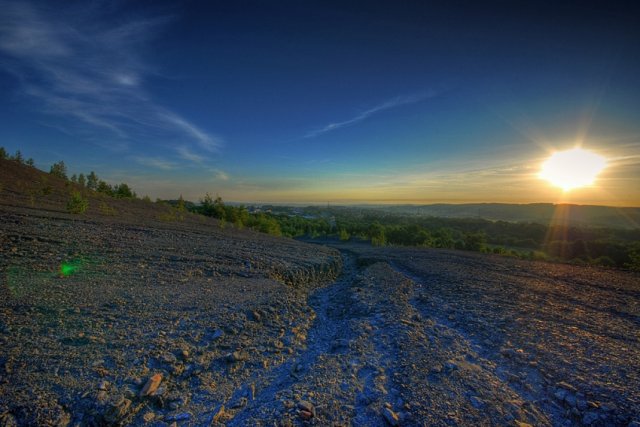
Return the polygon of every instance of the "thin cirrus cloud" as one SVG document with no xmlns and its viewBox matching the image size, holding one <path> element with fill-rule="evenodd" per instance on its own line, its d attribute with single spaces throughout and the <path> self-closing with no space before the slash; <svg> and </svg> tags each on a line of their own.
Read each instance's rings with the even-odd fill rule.
<svg viewBox="0 0 640 427">
<path fill-rule="evenodd" d="M 229 181 L 230 177 L 227 173 L 221 170 L 213 170 L 214 174 L 214 178 L 217 180 L 224 181 Z"/>
<path fill-rule="evenodd" d="M 153 168 L 165 170 L 173 170 L 178 168 L 178 165 L 174 162 L 169 161 L 163 158 L 157 157 L 133 156 L 132 159 L 142 165 L 148 166 Z"/>
<path fill-rule="evenodd" d="M 205 157 L 194 152 L 189 148 L 185 146 L 180 146 L 175 149 L 180 157 L 181 158 L 188 161 L 199 164 L 204 163 Z"/>
<path fill-rule="evenodd" d="M 85 135 L 104 135 L 104 131 L 126 143 L 150 141 L 180 144 L 188 148 L 176 150 L 180 158 L 199 163 L 205 159 L 194 150 L 213 152 L 221 146 L 221 140 L 201 129 L 177 113 L 153 101 L 141 85 L 145 75 L 152 71 L 141 60 L 140 49 L 170 21 L 167 17 L 141 19 L 117 25 L 106 25 L 101 12 L 92 5 L 69 14 L 51 9 L 37 8 L 28 2 L 0 1 L 0 57 L 4 57 L 1 63 L 4 69 L 17 77 L 20 93 L 40 101 L 42 112 L 66 118 L 65 123 L 67 127 Z M 167 162 L 147 162 L 166 169 Z"/>
<path fill-rule="evenodd" d="M 366 119 L 375 114 L 398 107 L 419 102 L 429 98 L 433 98 L 438 94 L 434 91 L 429 91 L 405 96 L 399 96 L 384 102 L 372 108 L 366 110 L 347 120 L 331 123 L 321 128 L 310 131 L 305 136 L 305 138 L 313 138 L 329 132 L 337 130 L 341 128 L 353 125 Z"/>
</svg>

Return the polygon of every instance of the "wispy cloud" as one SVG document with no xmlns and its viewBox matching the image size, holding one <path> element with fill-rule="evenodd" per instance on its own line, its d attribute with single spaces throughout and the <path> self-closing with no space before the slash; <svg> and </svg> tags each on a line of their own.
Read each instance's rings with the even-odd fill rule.
<svg viewBox="0 0 640 427">
<path fill-rule="evenodd" d="M 182 159 L 190 161 L 196 163 L 200 164 L 201 163 L 205 160 L 204 156 L 195 153 L 185 146 L 180 146 L 176 148 L 177 152 Z"/>
<path fill-rule="evenodd" d="M 176 112 L 155 102 L 144 88 L 145 77 L 152 71 L 142 60 L 141 49 L 166 26 L 170 19 L 166 17 L 145 17 L 127 22 L 114 22 L 109 20 L 107 14 L 94 5 L 74 6 L 73 12 L 44 7 L 40 2 L 38 7 L 27 1 L 12 1 L 0 0 L 0 66 L 18 78 L 20 92 L 40 101 L 42 112 L 65 118 L 64 126 L 83 135 L 91 135 L 93 140 L 107 131 L 110 138 L 147 143 L 176 143 L 210 153 L 220 147 L 221 141 Z M 193 153 L 189 156 L 181 155 L 182 159 L 202 161 L 202 156 Z"/>
<path fill-rule="evenodd" d="M 364 111 L 349 119 L 342 121 L 331 123 L 321 128 L 310 131 L 305 136 L 305 138 L 312 138 L 344 127 L 349 126 L 364 120 L 373 115 L 383 111 L 410 104 L 413 104 L 429 98 L 432 98 L 438 94 L 434 91 L 428 91 L 406 96 L 400 96 L 396 97 Z"/>
<path fill-rule="evenodd" d="M 221 140 L 218 138 L 208 134 L 182 118 L 170 112 L 166 112 L 163 116 L 168 122 L 173 124 L 178 128 L 185 132 L 197 141 L 201 148 L 210 151 L 215 151 L 221 144 Z"/>
<path fill-rule="evenodd" d="M 213 170 L 215 179 L 217 180 L 224 181 L 229 181 L 230 177 L 227 173 L 221 170 Z"/>
<path fill-rule="evenodd" d="M 132 159 L 142 165 L 164 170 L 172 170 L 177 168 L 178 166 L 176 163 L 163 158 L 157 157 L 153 157 L 133 156 Z"/>
</svg>

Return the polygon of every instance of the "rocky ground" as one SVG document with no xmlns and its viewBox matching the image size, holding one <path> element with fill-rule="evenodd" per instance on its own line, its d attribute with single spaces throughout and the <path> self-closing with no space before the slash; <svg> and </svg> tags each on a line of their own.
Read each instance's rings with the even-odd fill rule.
<svg viewBox="0 0 640 427">
<path fill-rule="evenodd" d="M 180 426 L 221 425 L 233 426 L 540 425 L 640 426 L 640 276 L 626 272 L 533 262 L 461 252 L 399 248 L 375 248 L 361 244 L 308 244 L 194 221 L 146 223 L 84 218 L 11 206 L 0 207 L 0 426 L 26 425 L 95 426 L 109 425 Z"/>
</svg>

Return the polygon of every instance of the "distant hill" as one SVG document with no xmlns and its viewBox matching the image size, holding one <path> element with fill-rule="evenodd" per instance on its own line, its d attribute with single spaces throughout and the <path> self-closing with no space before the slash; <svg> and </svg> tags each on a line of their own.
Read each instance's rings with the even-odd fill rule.
<svg viewBox="0 0 640 427">
<path fill-rule="evenodd" d="M 548 225 L 573 225 L 620 228 L 631 229 L 640 228 L 640 208 L 634 207 L 615 207 L 584 205 L 540 203 L 528 204 L 476 203 L 472 204 L 444 204 L 380 206 L 376 208 L 389 213 L 409 215 L 443 217 L 450 218 L 481 218 L 495 221 L 499 220 L 513 222 L 533 222 Z"/>
</svg>

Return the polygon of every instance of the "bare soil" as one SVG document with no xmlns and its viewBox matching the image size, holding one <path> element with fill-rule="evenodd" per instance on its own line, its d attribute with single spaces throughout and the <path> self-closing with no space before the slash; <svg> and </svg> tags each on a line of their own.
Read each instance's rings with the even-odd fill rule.
<svg viewBox="0 0 640 427">
<path fill-rule="evenodd" d="M 399 248 L 374 248 L 365 244 L 309 244 L 226 227 L 216 221 L 186 214 L 182 217 L 157 216 L 159 206 L 136 201 L 117 201 L 110 205 L 118 212 L 90 211 L 80 216 L 65 213 L 66 183 L 55 182 L 43 201 L 24 196 L 25 189 L 38 187 L 40 177 L 25 173 L 19 181 L 3 182 L 0 198 L 0 426 L 103 426 L 107 425 L 172 426 L 226 425 L 231 426 L 362 426 L 545 425 L 640 426 L 640 275 L 630 272 L 534 262 L 457 251 Z"/>
</svg>

